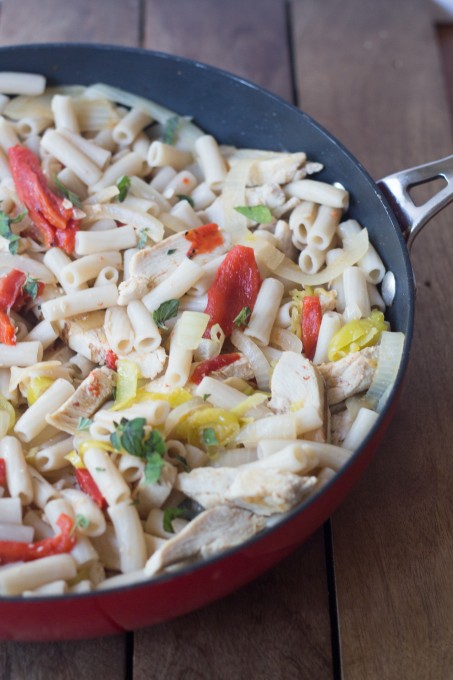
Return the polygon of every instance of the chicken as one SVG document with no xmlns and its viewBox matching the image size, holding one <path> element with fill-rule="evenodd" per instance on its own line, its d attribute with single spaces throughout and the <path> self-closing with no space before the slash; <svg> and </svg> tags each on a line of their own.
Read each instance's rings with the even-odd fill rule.
<svg viewBox="0 0 453 680">
<path fill-rule="evenodd" d="M 342 359 L 332 362 L 327 362 L 319 365 L 318 368 L 325 381 L 327 393 L 327 398 L 329 405 L 336 404 L 351 396 L 368 389 L 371 384 L 376 366 L 379 351 L 378 347 L 368 347 L 354 353 L 349 354 Z"/>
<path fill-rule="evenodd" d="M 254 378 L 254 373 L 247 358 L 241 355 L 239 359 L 228 365 L 216 371 L 213 371 L 211 375 L 215 378 L 225 379 L 230 378 L 239 378 L 246 381 Z"/>
<path fill-rule="evenodd" d="M 75 434 L 81 417 L 89 417 L 95 413 L 108 399 L 111 396 L 114 385 L 115 377 L 115 372 L 110 369 L 103 367 L 92 370 L 75 391 L 64 404 L 57 409 L 54 413 L 47 415 L 46 420 L 51 425 L 70 434 Z"/>
<path fill-rule="evenodd" d="M 223 467 L 215 468 L 197 468 L 188 473 L 181 473 L 178 477 L 175 487 L 207 509 L 226 503 L 251 510 L 260 515 L 269 516 L 276 513 L 286 512 L 299 502 L 315 482 L 315 478 L 300 476 L 287 470 L 276 468 L 263 468 L 256 466 L 240 466 L 236 468 Z"/>
<path fill-rule="evenodd" d="M 249 206 L 265 205 L 272 209 L 282 206 L 286 200 L 285 192 L 274 182 L 271 183 L 265 184 L 252 188 L 246 189 L 246 204 Z"/>
<path fill-rule="evenodd" d="M 137 277 L 144 277 L 147 281 L 148 288 L 151 289 L 155 287 L 165 279 L 182 263 L 186 256 L 191 244 L 185 237 L 185 231 L 172 235 L 154 246 L 142 248 L 131 258 L 129 270 L 132 283 L 128 283 L 130 295 L 131 286 L 142 287 L 144 282 L 136 281 Z M 222 234 L 225 242 L 207 253 L 195 254 L 191 259 L 201 266 L 207 263 L 228 251 L 231 244 L 227 234 Z"/>
<path fill-rule="evenodd" d="M 265 520 L 246 510 L 224 505 L 219 505 L 200 514 L 180 532 L 168 541 L 152 555 L 145 566 L 145 573 L 149 578 L 160 572 L 168 566 L 198 557 L 207 557 L 242 543 L 264 528 Z"/>
</svg>

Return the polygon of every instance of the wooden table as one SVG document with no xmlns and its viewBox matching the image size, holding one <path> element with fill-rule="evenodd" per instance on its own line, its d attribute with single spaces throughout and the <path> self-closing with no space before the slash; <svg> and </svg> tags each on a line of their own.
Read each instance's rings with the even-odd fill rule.
<svg viewBox="0 0 453 680">
<path fill-rule="evenodd" d="M 411 362 L 399 407 L 374 464 L 328 525 L 270 573 L 222 601 L 172 622 L 113 638 L 48 644 L 0 643 L 0 679 L 59 679 L 199 680 L 255 679 L 438 680 L 453 678 L 453 448 L 453 380 L 453 297 L 450 290 L 453 255 L 453 207 L 448 207 L 417 240 L 411 254 L 418 282 L 417 315 Z M 3 0 L 0 17 L 0 44 L 76 41 L 137 45 L 187 56 L 220 66 L 256 82 L 299 105 L 344 142 L 375 177 L 452 153 L 453 55 L 453 24 L 444 23 L 428 0 L 165 0 L 39 0 Z"/>
</svg>

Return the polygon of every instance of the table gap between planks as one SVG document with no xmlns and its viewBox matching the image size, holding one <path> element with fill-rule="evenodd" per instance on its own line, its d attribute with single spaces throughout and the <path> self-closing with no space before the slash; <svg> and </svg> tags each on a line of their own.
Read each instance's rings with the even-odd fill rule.
<svg viewBox="0 0 453 680">
<path fill-rule="evenodd" d="M 78 0 L 69 4 L 54 0 L 3 0 L 0 12 L 0 44 L 79 41 L 141 46 L 198 59 L 241 75 L 291 101 L 297 92 L 297 103 L 341 139 L 377 178 L 400 168 L 451 153 L 451 120 L 448 115 L 445 81 L 453 101 L 453 28 L 447 24 L 440 27 L 444 72 L 428 1 L 317 0 L 229 0 L 171 0 L 165 3 L 158 0 Z M 418 315 L 412 360 L 400 406 L 375 463 L 333 519 L 333 539 L 344 679 L 446 678 L 452 662 L 452 587 L 447 569 L 451 556 L 451 502 L 447 494 L 451 482 L 446 443 L 452 439 L 442 377 L 450 362 L 443 339 L 433 332 L 440 309 L 451 312 L 447 278 L 453 243 L 446 231 L 449 216 L 440 216 L 414 246 L 413 261 L 419 282 Z M 224 600 L 179 619 L 131 634 L 102 639 L 49 643 L 0 643 L 0 680 L 55 678 L 161 679 L 168 678 L 227 680 L 247 677 L 269 679 L 309 678 L 319 680 L 340 677 L 338 660 L 332 650 L 324 535 L 321 529 L 304 546 L 269 573 Z M 434 365 L 426 360 L 426 352 L 438 358 Z"/>
</svg>

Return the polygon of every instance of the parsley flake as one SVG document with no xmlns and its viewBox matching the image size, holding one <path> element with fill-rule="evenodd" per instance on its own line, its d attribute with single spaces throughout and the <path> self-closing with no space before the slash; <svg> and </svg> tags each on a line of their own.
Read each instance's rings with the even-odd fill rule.
<svg viewBox="0 0 453 680">
<path fill-rule="evenodd" d="M 149 235 L 149 231 L 146 227 L 140 231 L 139 241 L 138 239 L 137 246 L 135 246 L 139 249 L 143 249 L 147 244 L 148 239 Z"/>
<path fill-rule="evenodd" d="M 215 431 L 213 427 L 209 427 L 202 430 L 202 441 L 208 448 L 212 447 L 220 445 L 219 444 Z"/>
<path fill-rule="evenodd" d="M 153 313 L 153 319 L 158 327 L 164 330 L 167 330 L 165 323 L 167 320 L 176 316 L 178 312 L 180 303 L 178 299 L 171 299 L 162 303 Z"/>
<path fill-rule="evenodd" d="M 2 211 L 0 211 L 0 235 L 7 239 L 9 243 L 8 247 L 11 254 L 17 254 L 20 240 L 20 236 L 12 232 L 10 228 L 10 224 L 15 224 L 19 222 L 23 219 L 27 212 L 22 213 L 15 218 L 11 218 Z"/>
<path fill-rule="evenodd" d="M 236 316 L 234 320 L 234 324 L 239 327 L 242 326 L 246 326 L 248 323 L 251 313 L 251 309 L 248 307 L 243 307 L 238 315 Z"/>
<path fill-rule="evenodd" d="M 176 198 L 180 201 L 186 200 L 192 208 L 195 206 L 193 199 L 189 196 L 184 194 L 176 194 Z"/>
<path fill-rule="evenodd" d="M 266 224 L 272 222 L 273 218 L 272 214 L 269 208 L 265 205 L 258 205 L 254 206 L 250 206 L 236 207 L 234 209 L 241 214 L 247 218 L 255 222 L 262 224 Z"/>
<path fill-rule="evenodd" d="M 124 175 L 116 181 L 116 185 L 119 190 L 119 193 L 116 199 L 120 202 L 124 202 L 126 198 L 130 188 L 131 183 L 130 176 Z"/>
<path fill-rule="evenodd" d="M 77 526 L 84 529 L 88 528 L 91 522 L 88 518 L 81 514 L 77 514 L 76 517 L 76 522 Z"/>
<path fill-rule="evenodd" d="M 167 255 L 171 255 L 175 253 L 176 251 L 176 249 L 174 248 L 167 250 Z"/>
<path fill-rule="evenodd" d="M 89 418 L 85 417 L 80 417 L 78 422 L 77 429 L 79 431 L 84 431 L 88 430 L 93 422 L 93 420 Z"/>
<path fill-rule="evenodd" d="M 62 195 L 66 198 L 76 207 L 80 209 L 82 206 L 80 198 L 75 193 L 70 190 L 59 180 L 58 176 L 54 176 L 54 183 L 57 188 Z"/>
<path fill-rule="evenodd" d="M 22 287 L 23 292 L 27 294 L 33 300 L 35 300 L 38 294 L 39 288 L 39 284 L 38 280 L 32 277 L 27 274 L 27 277 Z"/>
<path fill-rule="evenodd" d="M 175 115 L 167 119 L 163 132 L 163 142 L 166 144 L 173 145 L 175 144 L 177 132 L 181 122 L 180 116 Z"/>
<path fill-rule="evenodd" d="M 177 518 L 188 518 L 188 512 L 185 508 L 177 507 L 169 507 L 164 510 L 163 519 L 163 528 L 165 532 L 170 533 L 175 533 L 172 524 L 173 520 Z"/>
<path fill-rule="evenodd" d="M 207 401 L 211 395 L 212 394 L 204 394 L 202 398 L 203 398 L 203 401 Z"/>
</svg>

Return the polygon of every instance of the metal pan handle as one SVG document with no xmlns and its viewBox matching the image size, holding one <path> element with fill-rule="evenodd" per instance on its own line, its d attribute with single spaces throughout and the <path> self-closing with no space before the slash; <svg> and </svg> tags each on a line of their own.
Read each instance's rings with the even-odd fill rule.
<svg viewBox="0 0 453 680">
<path fill-rule="evenodd" d="M 401 171 L 385 177 L 377 182 L 380 188 L 392 207 L 400 224 L 409 249 L 415 237 L 430 219 L 453 199 L 453 154 L 445 158 Z M 410 197 L 409 191 L 412 187 L 432 181 L 439 178 L 443 178 L 447 184 L 422 205 L 417 206 Z"/>
</svg>

